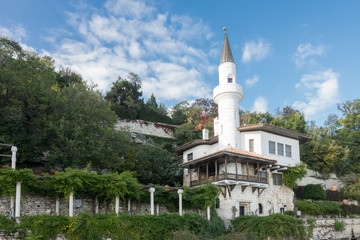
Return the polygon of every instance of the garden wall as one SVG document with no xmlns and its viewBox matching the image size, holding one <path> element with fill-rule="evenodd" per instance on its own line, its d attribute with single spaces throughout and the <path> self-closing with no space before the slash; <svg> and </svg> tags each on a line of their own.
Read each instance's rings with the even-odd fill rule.
<svg viewBox="0 0 360 240">
<path fill-rule="evenodd" d="M 42 214 L 56 215 L 56 199 L 52 197 L 35 196 L 30 194 L 26 194 L 21 196 L 21 216 L 30 216 Z M 80 213 L 84 213 L 95 214 L 95 199 L 89 198 L 81 198 L 75 196 L 74 205 L 74 216 L 76 216 Z M 150 203 L 141 203 L 133 201 L 132 200 L 131 204 L 130 213 L 128 210 L 127 202 L 120 201 L 120 213 L 139 214 L 150 214 Z M 0 215 L 10 216 L 10 197 L 0 197 Z M 115 207 L 114 202 L 103 202 L 99 204 L 99 213 L 115 213 Z M 64 215 L 68 215 L 68 202 L 61 198 L 59 201 L 59 209 L 60 214 Z M 159 205 L 155 204 L 155 213 L 168 213 L 167 208 L 163 205 Z M 186 213 L 200 213 L 204 216 L 204 213 L 197 210 L 191 209 L 184 209 L 183 212 Z"/>
<path fill-rule="evenodd" d="M 353 230 L 355 237 L 359 238 L 360 236 L 360 218 L 316 218 L 314 232 L 313 236 L 313 240 L 328 239 L 351 239 L 352 233 Z M 343 221 L 345 224 L 345 230 L 340 232 L 335 231 L 334 226 L 335 221 Z"/>
</svg>

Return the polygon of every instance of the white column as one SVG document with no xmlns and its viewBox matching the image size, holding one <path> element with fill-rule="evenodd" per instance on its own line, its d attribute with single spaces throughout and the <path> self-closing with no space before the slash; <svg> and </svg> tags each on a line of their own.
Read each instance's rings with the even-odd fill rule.
<svg viewBox="0 0 360 240">
<path fill-rule="evenodd" d="M 12 159 L 11 157 L 12 163 L 12 168 L 15 169 L 16 167 L 16 156 L 17 148 L 16 146 L 12 146 L 11 148 L 12 154 Z"/>
<path fill-rule="evenodd" d="M 151 211 L 151 215 L 154 215 L 154 196 L 155 188 L 151 187 L 149 190 L 150 194 L 150 201 Z"/>
<path fill-rule="evenodd" d="M 183 189 L 179 189 L 177 192 L 179 196 L 179 215 L 182 216 L 183 214 L 182 203 L 182 199 Z"/>
<path fill-rule="evenodd" d="M 208 206 L 207 209 L 207 220 L 211 221 L 210 220 L 210 206 Z"/>
<path fill-rule="evenodd" d="M 12 146 L 11 149 L 12 155 L 11 159 L 12 163 L 11 167 L 14 169 L 16 168 L 16 156 L 17 148 L 16 146 Z M 11 196 L 10 199 L 10 214 L 11 218 L 14 218 L 15 216 L 15 204 L 13 196 Z"/>
<path fill-rule="evenodd" d="M 59 215 L 60 211 L 58 210 L 60 210 L 59 197 L 56 197 L 56 215 Z"/>
<path fill-rule="evenodd" d="M 116 196 L 115 201 L 115 213 L 118 214 L 119 212 L 119 205 L 120 199 L 119 201 L 119 196 Z"/>
<path fill-rule="evenodd" d="M 127 209 L 129 213 L 131 210 L 131 200 L 129 197 L 127 204 Z"/>
<path fill-rule="evenodd" d="M 10 199 L 10 218 L 14 218 L 15 216 L 15 204 L 13 196 L 11 196 Z"/>
<path fill-rule="evenodd" d="M 17 182 L 16 187 L 16 195 L 15 212 L 15 218 L 19 218 L 20 216 L 20 205 L 21 201 L 20 203 L 21 197 L 21 182 Z"/>
<path fill-rule="evenodd" d="M 74 194 L 75 193 L 71 192 L 69 198 L 69 216 L 72 217 L 73 217 L 73 210 L 74 198 Z"/>
<path fill-rule="evenodd" d="M 99 202 L 97 196 L 95 199 L 95 214 L 98 214 L 99 212 Z"/>
<path fill-rule="evenodd" d="M 159 215 L 160 209 L 159 204 L 156 204 L 156 214 Z"/>
</svg>

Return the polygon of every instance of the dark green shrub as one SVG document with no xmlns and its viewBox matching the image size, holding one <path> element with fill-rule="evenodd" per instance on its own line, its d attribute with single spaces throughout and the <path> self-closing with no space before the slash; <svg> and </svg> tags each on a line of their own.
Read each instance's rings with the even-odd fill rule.
<svg viewBox="0 0 360 240">
<path fill-rule="evenodd" d="M 195 214 L 185 214 L 182 217 L 177 214 L 165 214 L 157 216 L 145 215 L 128 215 L 102 214 L 94 215 L 82 214 L 77 217 L 55 216 L 44 215 L 30 216 L 25 216 L 20 219 L 20 224 L 16 224 L 15 220 L 8 220 L 6 217 L 0 216 L 0 231 L 3 231 L 10 236 L 12 233 L 19 232 L 19 239 L 56 239 L 57 234 L 64 234 L 69 239 L 76 240 L 80 240 L 84 239 L 91 240 L 105 239 L 110 238 L 114 240 L 123 239 L 162 239 L 172 239 L 174 232 L 185 231 L 202 239 L 208 239 L 219 236 L 225 232 L 224 224 L 219 217 L 217 217 L 216 213 L 212 213 L 212 220 L 208 221 L 199 215 Z"/>
<path fill-rule="evenodd" d="M 339 204 L 335 202 L 329 201 L 318 202 L 302 201 L 298 201 L 297 204 L 297 208 L 303 213 L 301 214 L 318 215 L 340 215 L 342 211 Z"/>
<path fill-rule="evenodd" d="M 238 217 L 231 221 L 235 232 L 245 232 L 255 237 L 255 239 L 266 239 L 269 237 L 272 239 L 306 239 L 306 233 L 304 225 L 302 220 L 287 215 L 281 214 L 274 214 L 272 215 L 263 217 L 257 216 L 242 216 Z"/>
<path fill-rule="evenodd" d="M 305 186 L 301 193 L 301 198 L 305 199 L 322 200 L 326 200 L 327 198 L 326 191 L 319 185 L 321 184 L 309 184 Z"/>
<path fill-rule="evenodd" d="M 16 232 L 16 228 L 15 227 L 16 223 L 14 219 L 10 220 L 5 216 L 0 215 L 0 232 L 2 231 L 7 234 L 14 233 Z"/>
<path fill-rule="evenodd" d="M 338 221 L 336 220 L 334 224 L 334 227 L 335 231 L 344 231 L 345 229 L 345 222 L 343 221 Z"/>
<path fill-rule="evenodd" d="M 360 206 L 356 205 L 347 205 L 343 204 L 339 207 L 341 207 L 343 216 L 353 215 L 355 214 L 360 215 Z"/>
<path fill-rule="evenodd" d="M 284 214 L 287 215 L 295 217 L 296 216 L 296 212 L 294 211 L 285 211 Z"/>
</svg>

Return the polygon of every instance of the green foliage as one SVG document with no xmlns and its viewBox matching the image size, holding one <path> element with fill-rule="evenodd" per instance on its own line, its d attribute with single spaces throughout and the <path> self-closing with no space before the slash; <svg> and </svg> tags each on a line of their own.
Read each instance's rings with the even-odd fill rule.
<svg viewBox="0 0 360 240">
<path fill-rule="evenodd" d="M 353 215 L 357 214 L 355 215 L 360 215 L 360 206 L 351 204 L 352 205 L 343 204 L 339 207 L 341 207 L 343 216 Z"/>
<path fill-rule="evenodd" d="M 208 185 L 202 185 L 198 187 L 191 190 L 187 188 L 185 188 L 184 196 L 184 200 L 192 203 L 191 205 L 196 208 L 202 209 L 206 209 L 209 205 L 211 207 L 215 206 L 216 200 L 220 192 L 219 188 L 214 185 L 210 184 L 206 184 Z"/>
<path fill-rule="evenodd" d="M 289 106 L 285 106 L 282 110 L 278 110 L 278 112 L 274 119 L 270 123 L 276 126 L 281 127 L 292 130 L 302 133 L 306 133 L 306 123 L 305 119 L 304 114 L 297 110 L 296 110 Z"/>
<path fill-rule="evenodd" d="M 16 232 L 16 226 L 15 228 L 16 223 L 15 219 L 8 219 L 6 216 L 0 215 L 0 232 L 2 232 L 2 231 L 7 234 L 12 234 Z"/>
<path fill-rule="evenodd" d="M 309 184 L 305 186 L 301 194 L 301 198 L 306 199 L 320 200 L 324 200 L 327 199 L 326 191 L 322 188 L 320 184 Z"/>
<path fill-rule="evenodd" d="M 105 214 L 95 215 L 82 214 L 77 217 L 54 216 L 44 215 L 30 216 L 22 217 L 18 226 L 14 220 L 8 220 L 4 217 L 0 217 L 0 230 L 4 230 L 6 234 L 18 232 L 21 239 L 55 239 L 58 234 L 64 234 L 69 239 L 78 240 L 82 239 L 93 240 L 110 238 L 113 239 L 173 239 L 173 232 L 185 231 L 198 237 L 206 239 L 218 236 L 225 231 L 225 227 L 221 232 L 215 232 L 211 229 L 215 225 L 200 216 L 193 214 L 186 214 L 182 217 L 176 214 L 170 215 L 166 214 L 158 216 L 142 215 L 109 215 Z M 215 228 L 223 227 L 223 222 L 221 226 L 215 226 Z"/>
<path fill-rule="evenodd" d="M 272 239 L 307 239 L 304 225 L 302 220 L 289 216 L 282 214 L 275 214 L 263 217 L 255 216 L 242 216 L 238 217 L 231 221 L 232 222 L 234 231 L 239 232 L 246 232 L 255 237 L 255 239 L 268 239 L 269 237 Z"/>
<path fill-rule="evenodd" d="M 68 69 L 57 72 L 54 69 L 54 61 L 48 57 L 42 57 L 33 52 L 23 50 L 18 43 L 4 38 L 0 38 L 0 142 L 14 143 L 18 148 L 17 157 L 17 164 L 21 167 L 32 166 L 41 167 L 47 169 L 64 169 L 65 167 L 82 168 L 90 163 L 93 168 L 100 170 L 105 168 L 113 170 L 120 159 L 125 155 L 130 138 L 124 133 L 117 132 L 113 129 L 117 119 L 116 114 L 110 110 L 110 106 L 103 98 L 100 92 L 86 85 L 79 75 Z M 1 148 L 0 152 L 5 154 L 5 149 Z"/>
<path fill-rule="evenodd" d="M 296 216 L 296 212 L 294 211 L 287 210 L 289 211 L 285 211 L 284 214 L 287 215 L 295 217 Z"/>
<path fill-rule="evenodd" d="M 313 233 L 315 226 L 315 224 L 316 220 L 312 218 L 308 218 L 310 219 L 307 219 L 307 224 L 309 224 L 308 228 L 307 229 L 308 237 L 309 239 L 313 238 Z"/>
<path fill-rule="evenodd" d="M 0 195 L 8 195 L 15 196 L 15 187 L 17 182 L 22 182 L 22 191 L 26 192 L 27 191 L 29 186 L 33 185 L 35 183 L 36 179 L 32 171 L 33 170 L 27 169 L 16 170 L 6 166 L 4 166 L 4 167 L 0 169 Z"/>
<path fill-rule="evenodd" d="M 336 220 L 334 224 L 334 227 L 335 231 L 344 231 L 345 229 L 345 222 L 343 221 L 338 221 Z"/>
<path fill-rule="evenodd" d="M 298 201 L 297 203 L 297 207 L 302 213 L 303 214 L 307 214 L 316 216 L 317 215 L 340 215 L 342 211 L 339 204 L 335 202 L 329 201 L 318 202 L 302 201 Z"/>
<path fill-rule="evenodd" d="M 283 183 L 287 186 L 292 189 L 296 187 L 296 184 L 298 180 L 301 180 L 306 173 L 306 171 L 305 167 L 301 162 L 300 164 L 290 168 L 285 171 L 283 175 Z"/>
</svg>

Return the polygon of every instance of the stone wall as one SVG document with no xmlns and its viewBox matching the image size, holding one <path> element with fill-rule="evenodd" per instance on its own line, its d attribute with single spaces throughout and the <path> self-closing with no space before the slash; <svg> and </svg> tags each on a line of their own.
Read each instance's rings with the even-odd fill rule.
<svg viewBox="0 0 360 240">
<path fill-rule="evenodd" d="M 122 129 L 129 131 L 132 133 L 137 133 L 154 136 L 165 138 L 174 138 L 174 130 L 177 126 L 173 125 L 161 123 L 150 122 L 142 120 L 137 120 L 119 119 L 115 127 L 115 129 L 121 130 Z"/>
<path fill-rule="evenodd" d="M 351 239 L 352 235 L 352 230 L 353 232 L 355 237 L 358 238 L 360 237 L 360 218 L 317 218 L 315 222 L 314 234 L 313 235 L 313 240 L 328 239 Z M 339 232 L 335 231 L 334 226 L 335 221 L 341 221 L 345 222 L 345 230 L 341 232 Z"/>
<path fill-rule="evenodd" d="M 21 216 L 29 216 L 43 214 L 56 215 L 56 199 L 53 197 L 47 197 L 35 196 L 28 194 L 21 196 Z M 84 213 L 95 214 L 95 199 L 89 198 L 83 198 L 75 196 L 74 205 L 74 216 L 76 216 L 80 213 Z M 120 201 L 120 213 L 139 214 L 150 214 L 150 203 L 142 203 L 131 201 L 131 205 L 130 212 L 128 212 L 128 206 L 126 201 Z M 10 197 L 0 197 L 0 215 L 10 216 Z M 99 204 L 99 213 L 114 213 L 115 209 L 114 202 L 108 201 L 110 202 L 103 202 Z M 59 206 L 60 214 L 64 215 L 68 215 L 68 202 L 61 198 L 59 201 Z M 159 205 L 155 204 L 155 213 L 169 213 L 164 205 Z M 199 213 L 198 210 L 190 209 L 184 209 L 184 213 Z"/>
</svg>

